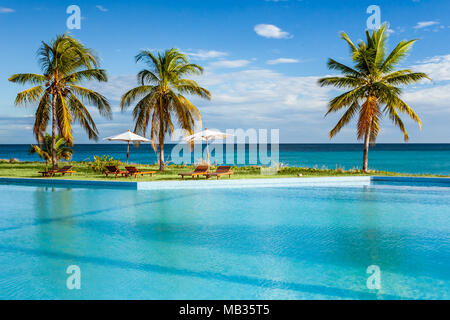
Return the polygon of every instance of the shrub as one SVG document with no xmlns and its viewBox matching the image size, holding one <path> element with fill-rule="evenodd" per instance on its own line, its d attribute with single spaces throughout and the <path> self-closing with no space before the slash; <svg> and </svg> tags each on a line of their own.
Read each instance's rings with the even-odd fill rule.
<svg viewBox="0 0 450 320">
<path fill-rule="evenodd" d="M 116 166 L 120 164 L 120 160 L 117 160 L 108 155 L 104 155 L 102 156 L 94 156 L 94 161 L 89 163 L 88 162 L 88 167 L 92 169 L 94 172 L 98 172 L 102 173 L 106 171 L 106 166 Z"/>
<path fill-rule="evenodd" d="M 341 167 L 337 167 L 336 170 L 337 173 L 345 173 L 345 169 Z"/>
</svg>

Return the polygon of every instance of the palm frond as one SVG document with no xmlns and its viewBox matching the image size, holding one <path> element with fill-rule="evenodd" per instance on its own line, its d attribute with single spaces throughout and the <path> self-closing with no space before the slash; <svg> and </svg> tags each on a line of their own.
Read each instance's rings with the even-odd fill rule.
<svg viewBox="0 0 450 320">
<path fill-rule="evenodd" d="M 414 110 L 405 102 L 397 95 L 390 92 L 387 92 L 385 98 L 384 96 L 384 101 L 386 105 L 385 108 L 385 112 L 391 112 L 388 110 L 392 109 L 397 110 L 407 115 L 420 126 L 418 127 L 421 128 L 421 120 Z"/>
<path fill-rule="evenodd" d="M 42 150 L 39 146 L 35 145 L 31 145 L 29 152 L 32 154 L 36 154 L 35 153 L 42 159 L 46 161 L 49 161 L 51 158 L 51 151 L 49 154 L 46 150 Z"/>
<path fill-rule="evenodd" d="M 43 133 L 44 133 L 48 124 L 50 118 L 51 110 L 50 94 L 46 91 L 41 98 L 38 106 L 35 113 L 35 121 L 33 129 L 33 132 L 35 136 L 37 141 L 42 141 L 43 137 Z"/>
<path fill-rule="evenodd" d="M 403 40 L 399 43 L 389 55 L 385 60 L 380 68 L 381 73 L 386 73 L 392 71 L 399 62 L 406 57 L 413 44 L 418 40 L 416 39 L 408 41 Z"/>
<path fill-rule="evenodd" d="M 380 113 L 379 109 L 378 100 L 375 96 L 369 96 L 364 102 L 361 106 L 359 113 L 359 117 L 357 125 L 357 139 L 363 139 L 367 133 L 371 134 L 371 131 L 375 131 L 377 135 L 378 133 L 377 131 L 379 127 L 379 117 Z"/>
<path fill-rule="evenodd" d="M 77 83 L 83 81 L 98 80 L 96 81 L 102 82 L 106 82 L 107 80 L 107 75 L 105 70 L 103 69 L 85 69 L 87 70 L 83 70 L 72 73 L 66 76 L 63 80 L 64 83 L 68 83 L 70 84 Z"/>
<path fill-rule="evenodd" d="M 190 64 L 181 64 L 174 68 L 173 72 L 177 74 L 180 78 L 181 77 L 189 75 L 200 75 L 202 74 L 204 70 L 203 67 L 200 66 L 196 64 L 192 64 L 188 63 Z"/>
<path fill-rule="evenodd" d="M 15 100 L 15 104 L 19 106 L 22 106 L 28 104 L 32 104 L 40 100 L 41 97 L 44 90 L 42 86 L 37 86 L 32 88 L 31 88 L 18 93 Z"/>
<path fill-rule="evenodd" d="M 46 76 L 45 75 L 29 73 L 24 73 L 22 74 L 16 74 L 11 76 L 8 80 L 11 82 L 20 84 L 24 85 L 25 84 L 29 84 L 40 85 L 45 84 L 48 80 Z"/>
<path fill-rule="evenodd" d="M 397 126 L 402 132 L 404 136 L 404 140 L 406 143 L 409 139 L 409 136 L 406 130 L 405 126 L 400 117 L 396 111 L 395 108 L 391 107 L 387 108 L 387 109 L 390 120 L 391 119 L 395 126 Z"/>
<path fill-rule="evenodd" d="M 130 90 L 123 95 L 122 96 L 120 105 L 121 107 L 122 112 L 123 111 L 128 107 L 136 100 L 137 100 L 142 97 L 154 92 L 157 90 L 157 86 L 146 85 L 142 85 L 137 87 Z"/>
<path fill-rule="evenodd" d="M 178 92 L 182 93 L 186 93 L 195 96 L 210 100 L 211 98 L 211 93 L 206 89 L 199 86 L 194 80 L 186 79 L 178 79 L 175 84 L 174 82 L 174 87 L 176 88 Z"/>
<path fill-rule="evenodd" d="M 149 50 L 141 50 L 135 57 L 136 64 L 137 63 L 142 61 L 145 63 L 150 66 L 154 68 L 154 71 L 151 71 L 160 75 L 162 74 L 161 65 L 159 59 L 155 57 L 151 51 Z"/>
<path fill-rule="evenodd" d="M 85 131 L 88 135 L 89 139 L 98 140 L 98 131 L 96 125 L 89 112 L 82 102 L 74 95 L 70 94 L 68 97 L 68 105 L 73 116 L 75 121 L 77 121 L 80 125 Z"/>
<path fill-rule="evenodd" d="M 135 121 L 135 129 L 134 131 L 144 136 L 145 136 L 152 113 L 158 113 L 156 102 L 158 100 L 158 96 L 154 92 L 150 92 L 149 94 L 144 97 L 138 102 L 133 110 L 133 118 Z"/>
<path fill-rule="evenodd" d="M 345 125 L 349 123 L 356 113 L 359 111 L 360 107 L 358 103 L 354 102 L 346 111 L 332 130 L 330 132 L 328 137 L 333 138 L 336 134 L 340 132 L 340 131 Z"/>
<path fill-rule="evenodd" d="M 336 97 L 330 101 L 328 110 L 326 114 L 324 115 L 326 116 L 330 113 L 338 111 L 344 107 L 353 105 L 354 103 L 358 103 L 358 101 L 364 98 L 366 90 L 367 89 L 363 87 L 359 87 L 357 88 L 352 90 L 344 93 Z"/>
<path fill-rule="evenodd" d="M 347 42 L 350 48 L 353 53 L 358 51 L 358 49 L 350 39 L 346 33 L 344 32 L 341 33 L 341 38 Z"/>
<path fill-rule="evenodd" d="M 413 84 L 425 79 L 431 80 L 431 79 L 427 74 L 419 72 L 411 72 L 409 73 L 408 73 L 396 75 L 391 74 L 384 77 L 383 80 L 387 83 L 393 85 L 404 85 Z"/>
<path fill-rule="evenodd" d="M 322 87 L 327 86 L 332 86 L 338 88 L 356 88 L 364 85 L 364 80 L 361 80 L 363 79 L 357 77 L 347 76 L 340 77 L 336 76 L 337 77 L 328 77 L 322 78 L 318 80 L 318 84 Z"/>
<path fill-rule="evenodd" d="M 387 29 L 388 26 L 385 22 L 378 30 L 374 31 L 371 37 L 372 39 L 373 44 L 372 45 L 374 49 L 375 53 L 374 61 L 376 68 L 376 70 L 379 70 L 385 58 L 386 50 L 386 40 L 385 33 Z"/>
<path fill-rule="evenodd" d="M 357 77 L 361 77 L 361 73 L 358 71 L 354 69 L 336 61 L 335 60 L 330 58 L 328 61 L 328 68 L 331 70 L 339 71 L 346 75 Z"/>
<path fill-rule="evenodd" d="M 139 82 L 142 86 L 143 85 L 146 83 L 152 84 L 156 84 L 159 83 L 160 80 L 158 76 L 153 72 L 149 70 L 145 69 L 141 71 L 140 71 L 137 76 L 138 84 Z"/>
<path fill-rule="evenodd" d="M 78 99 L 82 101 L 91 105 L 95 106 L 99 112 L 102 116 L 108 119 L 112 119 L 112 111 L 110 105 L 108 101 L 104 96 L 97 92 L 77 85 L 72 85 L 68 86 L 70 93 L 77 95 Z"/>
<path fill-rule="evenodd" d="M 57 99 L 56 114 L 58 129 L 59 127 L 59 132 L 69 145 L 73 145 L 72 126 L 71 128 L 72 117 L 68 106 L 64 96 L 59 92 Z"/>
</svg>

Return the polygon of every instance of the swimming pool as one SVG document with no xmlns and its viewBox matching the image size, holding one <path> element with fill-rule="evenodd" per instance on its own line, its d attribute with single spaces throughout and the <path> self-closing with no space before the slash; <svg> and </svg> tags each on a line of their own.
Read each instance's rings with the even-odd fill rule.
<svg viewBox="0 0 450 320">
<path fill-rule="evenodd" d="M 40 186 L 0 185 L 1 218 L 0 223 L 0 299 L 450 299 L 450 188 L 415 186 L 374 182 L 370 185 L 312 186 L 268 188 L 180 190 L 122 190 L 95 188 L 55 188 Z M 66 268 L 71 265 L 79 266 L 81 273 L 81 290 L 68 290 Z M 373 264 L 380 269 L 381 289 L 369 289 L 366 284 L 368 277 L 367 268 Z"/>
</svg>

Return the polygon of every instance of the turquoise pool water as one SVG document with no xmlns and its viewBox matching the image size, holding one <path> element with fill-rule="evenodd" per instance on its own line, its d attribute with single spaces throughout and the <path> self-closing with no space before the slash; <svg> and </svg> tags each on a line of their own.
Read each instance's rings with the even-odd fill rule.
<svg viewBox="0 0 450 320">
<path fill-rule="evenodd" d="M 0 299 L 428 299 L 450 299 L 450 188 L 382 184 L 368 186 L 182 190 L 147 191 L 82 188 L 51 188 L 27 186 L 0 185 L 1 216 L 0 223 Z M 81 271 L 81 290 L 69 290 L 66 286 L 68 265 L 78 265 Z M 381 290 L 368 289 L 366 268 L 376 264 L 381 270 Z"/>
</svg>

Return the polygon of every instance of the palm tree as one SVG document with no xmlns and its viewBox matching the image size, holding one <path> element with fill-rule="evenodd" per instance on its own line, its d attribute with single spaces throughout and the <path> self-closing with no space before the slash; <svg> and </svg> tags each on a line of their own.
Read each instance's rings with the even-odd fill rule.
<svg viewBox="0 0 450 320">
<path fill-rule="evenodd" d="M 189 134 L 193 133 L 196 121 L 201 121 L 201 116 L 199 110 L 182 94 L 186 94 L 203 98 L 210 99 L 211 95 L 209 91 L 201 87 L 194 81 L 183 77 L 195 74 L 199 75 L 203 72 L 203 68 L 195 64 L 190 63 L 186 55 L 181 53 L 177 49 L 173 48 L 157 55 L 152 54 L 149 50 L 142 50 L 135 58 L 137 62 L 142 61 L 150 67 L 139 72 L 137 76 L 139 86 L 130 90 L 122 96 L 121 105 L 122 112 L 136 100 L 140 100 L 136 104 L 133 111 L 133 117 L 135 121 L 135 132 L 144 136 L 151 122 L 151 141 L 153 149 L 157 151 L 155 140 L 159 141 L 159 161 L 160 171 L 164 171 L 164 141 L 167 132 L 172 133 L 174 129 L 174 119 L 178 122 L 179 126 Z"/>
<path fill-rule="evenodd" d="M 17 94 L 15 105 L 22 106 L 28 104 L 37 104 L 33 131 L 38 142 L 42 141 L 44 133 L 51 116 L 52 122 L 52 164 L 55 169 L 57 162 L 57 152 L 56 148 L 57 132 L 64 138 L 68 145 L 73 145 L 72 128 L 72 122 L 76 120 L 87 133 L 90 139 L 98 140 L 96 125 L 84 103 L 87 103 L 96 107 L 101 115 L 111 119 L 111 108 L 105 97 L 94 91 L 79 85 L 81 81 L 97 80 L 101 82 L 107 80 L 106 71 L 98 68 L 97 59 L 92 52 L 77 40 L 67 35 L 58 36 L 48 44 L 43 42 L 38 52 L 39 62 L 43 74 L 24 73 L 11 76 L 8 81 L 21 84 L 31 84 L 35 86 Z"/>
<path fill-rule="evenodd" d="M 421 127 L 421 120 L 411 107 L 400 98 L 402 91 L 399 86 L 415 83 L 425 78 L 430 79 L 425 73 L 415 72 L 408 69 L 396 70 L 396 66 L 408 53 L 416 40 L 400 41 L 390 54 L 386 54 L 386 45 L 387 37 L 386 32 L 387 24 L 372 32 L 366 31 L 366 43 L 361 41 L 357 47 L 344 32 L 340 36 L 349 44 L 352 54 L 353 68 L 340 63 L 332 59 L 328 60 L 328 69 L 340 71 L 343 76 L 324 77 L 317 82 L 322 86 L 333 86 L 337 88 L 350 90 L 330 100 L 327 115 L 345 108 L 345 112 L 334 128 L 329 133 L 330 138 L 334 137 L 352 118 L 358 114 L 357 129 L 357 137 L 364 140 L 363 171 L 368 172 L 368 158 L 369 144 L 375 143 L 380 127 L 380 121 L 383 115 L 388 116 L 403 133 L 405 142 L 409 140 L 405 127 L 400 117 L 399 112 L 407 115 Z"/>
<path fill-rule="evenodd" d="M 42 159 L 46 161 L 46 171 L 48 171 L 48 165 L 52 158 L 53 146 L 52 148 L 53 142 L 53 137 L 46 133 L 43 137 L 42 142 L 40 146 L 35 145 L 31 145 L 30 151 L 29 152 L 33 154 L 35 153 L 39 155 Z M 63 159 L 70 160 L 72 156 L 73 150 L 66 146 L 66 140 L 61 136 L 57 135 L 55 144 L 56 156 L 57 160 Z"/>
</svg>

